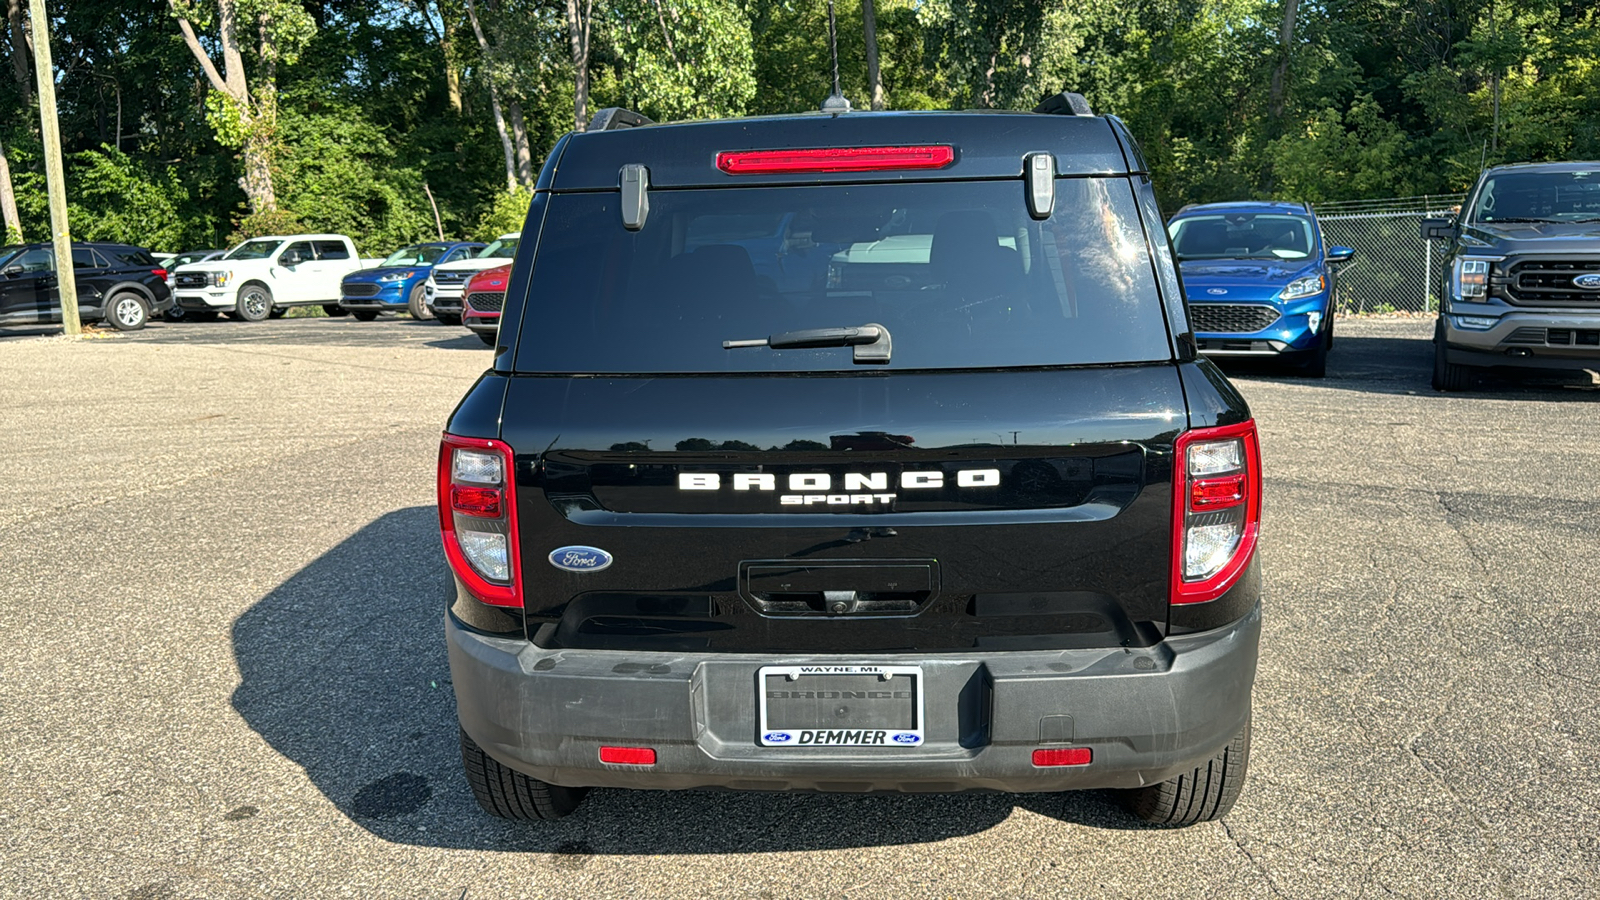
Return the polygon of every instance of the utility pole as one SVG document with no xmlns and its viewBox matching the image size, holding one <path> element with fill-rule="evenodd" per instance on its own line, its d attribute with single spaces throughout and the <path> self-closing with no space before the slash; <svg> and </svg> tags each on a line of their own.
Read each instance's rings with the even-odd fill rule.
<svg viewBox="0 0 1600 900">
<path fill-rule="evenodd" d="M 74 271 L 57 112 L 46 0 L 30 0 L 36 78 L 39 98 L 56 274 L 64 334 L 76 336 L 81 332 Z"/>
</svg>

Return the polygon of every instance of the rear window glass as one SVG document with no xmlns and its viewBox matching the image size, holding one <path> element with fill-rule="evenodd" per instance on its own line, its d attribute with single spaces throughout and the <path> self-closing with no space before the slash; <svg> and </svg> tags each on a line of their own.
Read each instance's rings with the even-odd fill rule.
<svg viewBox="0 0 1600 900">
<path fill-rule="evenodd" d="M 552 195 L 542 231 L 517 356 L 518 369 L 533 372 L 719 372 L 858 370 L 850 348 L 724 350 L 722 341 L 757 339 L 797 330 L 877 324 L 890 330 L 893 370 L 1118 363 L 1172 358 L 1149 254 L 1126 177 L 1058 179 L 1054 216 L 1042 222 L 1029 217 L 1021 181 L 872 184 L 651 192 L 648 220 L 639 232 L 624 229 L 615 192 Z"/>
</svg>

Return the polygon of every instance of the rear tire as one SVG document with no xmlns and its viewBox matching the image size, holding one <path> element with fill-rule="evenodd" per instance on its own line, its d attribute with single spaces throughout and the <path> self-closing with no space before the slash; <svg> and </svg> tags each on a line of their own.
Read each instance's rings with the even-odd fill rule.
<svg viewBox="0 0 1600 900">
<path fill-rule="evenodd" d="M 426 306 L 425 285 L 418 284 L 411 291 L 408 301 L 408 310 L 413 320 L 424 321 L 434 318 Z"/>
<path fill-rule="evenodd" d="M 113 296 L 106 301 L 105 312 L 105 321 L 117 330 L 124 332 L 142 330 L 148 322 L 150 312 L 148 306 L 141 296 L 131 292 L 123 292 Z"/>
<path fill-rule="evenodd" d="M 460 744 L 464 771 L 478 803 L 485 812 L 495 817 L 517 820 L 552 820 L 561 818 L 575 811 L 587 793 L 589 788 L 572 788 L 548 784 L 504 766 L 485 753 L 462 729 L 460 733 Z"/>
<path fill-rule="evenodd" d="M 461 316 L 459 314 L 437 313 L 436 318 L 442 324 L 450 326 L 458 326 L 462 324 Z"/>
<path fill-rule="evenodd" d="M 1190 772 L 1160 783 L 1123 792 L 1124 801 L 1130 813 L 1148 824 L 1165 827 L 1182 827 L 1222 818 L 1231 810 L 1241 793 L 1247 772 L 1251 738 L 1251 725 L 1248 719 L 1244 726 L 1219 754 Z"/>
<path fill-rule="evenodd" d="M 1446 349 L 1442 321 L 1436 327 L 1434 339 L 1434 360 L 1432 386 L 1436 391 L 1445 392 L 1465 391 L 1471 388 L 1478 372 L 1478 367 L 1449 363 Z"/>
<path fill-rule="evenodd" d="M 267 319 L 274 308 L 272 292 L 264 285 L 252 283 L 242 287 L 235 303 L 234 318 L 250 322 L 259 322 Z"/>
<path fill-rule="evenodd" d="M 378 317 L 378 313 L 374 311 L 354 311 L 353 316 L 357 321 L 366 322 L 374 321 Z"/>
<path fill-rule="evenodd" d="M 337 304 L 324 304 L 322 308 L 328 317 L 341 317 L 349 315 L 350 311 Z"/>
</svg>

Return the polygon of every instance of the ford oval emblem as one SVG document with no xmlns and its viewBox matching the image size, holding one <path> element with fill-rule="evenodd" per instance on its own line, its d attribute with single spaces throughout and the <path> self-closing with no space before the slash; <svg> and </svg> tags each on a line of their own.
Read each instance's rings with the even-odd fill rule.
<svg viewBox="0 0 1600 900">
<path fill-rule="evenodd" d="M 1225 289 L 1219 288 L 1209 288 L 1206 293 L 1213 295 L 1225 295 L 1229 292 Z"/>
<path fill-rule="evenodd" d="M 565 546 L 552 551 L 548 558 L 551 564 L 559 569 L 572 572 L 593 572 L 602 570 L 612 565 L 613 557 L 604 550 L 587 546 Z"/>
<path fill-rule="evenodd" d="M 1600 290 L 1600 273 L 1587 273 L 1574 278 L 1573 283 L 1577 288 L 1585 290 Z"/>
<path fill-rule="evenodd" d="M 781 743 L 791 741 L 792 735 L 781 732 L 773 732 L 763 735 L 764 740 L 771 743 Z"/>
<path fill-rule="evenodd" d="M 907 733 L 900 733 L 892 736 L 892 740 L 901 744 L 908 744 L 919 743 L 921 739 L 918 735 Z"/>
</svg>

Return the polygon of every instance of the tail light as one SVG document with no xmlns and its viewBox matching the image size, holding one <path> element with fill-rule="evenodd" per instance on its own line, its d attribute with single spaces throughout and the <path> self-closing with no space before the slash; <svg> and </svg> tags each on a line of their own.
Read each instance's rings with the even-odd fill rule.
<svg viewBox="0 0 1600 900">
<path fill-rule="evenodd" d="M 1261 477 L 1258 438 L 1254 420 L 1235 425 L 1195 429 L 1180 436 L 1176 443 L 1174 478 L 1175 497 L 1172 604 L 1207 602 L 1221 596 L 1235 584 L 1251 560 L 1259 532 Z"/>
<path fill-rule="evenodd" d="M 160 279 L 165 280 L 167 276 L 167 270 L 163 268 L 156 268 L 151 270 L 154 276 Z"/>
<path fill-rule="evenodd" d="M 512 453 L 508 445 L 496 440 L 459 437 L 445 434 L 441 443 L 438 473 L 438 501 L 444 549 L 451 568 L 472 595 L 485 604 L 518 608 L 523 606 L 517 552 L 517 538 Z"/>
</svg>

